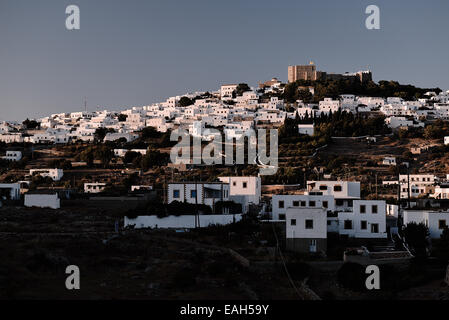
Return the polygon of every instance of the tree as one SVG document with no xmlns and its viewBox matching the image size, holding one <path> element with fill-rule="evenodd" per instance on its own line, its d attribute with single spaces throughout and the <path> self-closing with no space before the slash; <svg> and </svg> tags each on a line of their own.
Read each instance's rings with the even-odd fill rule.
<svg viewBox="0 0 449 320">
<path fill-rule="evenodd" d="M 29 120 L 28 117 L 22 124 L 24 125 L 26 129 L 30 129 L 32 130 L 38 128 L 40 125 L 37 121 L 33 120 Z"/>
<path fill-rule="evenodd" d="M 184 96 L 179 100 L 179 104 L 183 107 L 186 107 L 192 105 L 194 102 L 189 98 L 185 96 Z"/>
<path fill-rule="evenodd" d="M 161 153 L 160 151 L 156 150 L 148 150 L 147 154 L 146 155 L 142 157 L 141 163 L 141 167 L 143 170 L 147 170 L 155 166 L 162 166 L 167 164 L 169 156 L 165 153 Z"/>
<path fill-rule="evenodd" d="M 239 83 L 234 91 L 236 96 L 242 96 L 244 92 L 251 91 L 250 87 L 245 83 Z"/>
<path fill-rule="evenodd" d="M 418 223 L 412 222 L 407 224 L 405 228 L 403 229 L 403 233 L 405 240 L 409 246 L 414 252 L 417 257 L 426 257 L 427 253 L 426 254 L 427 242 L 427 238 L 429 235 L 429 231 L 427 226 L 422 223 Z"/>
<path fill-rule="evenodd" d="M 125 154 L 124 159 L 125 160 L 123 160 L 125 164 L 130 163 L 134 163 L 132 162 L 136 161 L 134 160 L 142 157 L 141 153 L 133 151 L 127 151 Z"/>
<path fill-rule="evenodd" d="M 301 100 L 305 103 L 308 103 L 312 101 L 313 97 L 312 93 L 308 90 L 304 90 L 300 89 L 297 93 L 297 99 Z"/>
<path fill-rule="evenodd" d="M 145 127 L 142 131 L 141 136 L 143 139 L 152 138 L 156 138 L 160 136 L 160 133 L 153 127 Z"/>
<path fill-rule="evenodd" d="M 119 114 L 118 116 L 118 120 L 119 122 L 123 122 L 127 120 L 128 115 L 124 114 Z"/>
<path fill-rule="evenodd" d="M 94 135 L 95 135 L 95 139 L 99 141 L 103 141 L 107 133 L 111 133 L 115 132 L 115 130 L 111 128 L 107 128 L 101 127 L 99 128 L 97 128 Z"/>
<path fill-rule="evenodd" d="M 435 256 L 444 261 L 448 261 L 449 259 L 449 227 L 447 226 L 446 226 L 443 231 L 440 237 L 440 239 L 436 240 L 436 243 L 434 247 Z"/>
</svg>

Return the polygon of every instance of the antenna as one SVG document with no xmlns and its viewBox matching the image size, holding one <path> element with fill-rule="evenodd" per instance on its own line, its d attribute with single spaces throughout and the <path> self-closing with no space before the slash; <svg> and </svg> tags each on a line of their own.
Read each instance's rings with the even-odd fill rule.
<svg viewBox="0 0 449 320">
<path fill-rule="evenodd" d="M 87 111 L 87 97 L 84 97 L 84 107 L 86 113 Z"/>
</svg>

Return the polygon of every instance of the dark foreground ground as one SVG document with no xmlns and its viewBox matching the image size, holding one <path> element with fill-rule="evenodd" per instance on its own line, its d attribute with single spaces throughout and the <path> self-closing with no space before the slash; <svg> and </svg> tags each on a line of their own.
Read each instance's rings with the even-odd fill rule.
<svg viewBox="0 0 449 320">
<path fill-rule="evenodd" d="M 117 234 L 114 230 L 115 221 L 120 219 L 119 212 L 104 212 L 100 210 L 71 208 L 59 210 L 12 208 L 0 208 L 0 299 L 219 299 L 314 299 L 319 298 L 327 299 L 449 299 L 449 291 L 443 280 L 443 269 L 424 266 L 416 267 L 414 272 L 423 276 L 413 278 L 409 268 L 391 273 L 389 277 L 400 278 L 394 286 L 375 292 L 356 292 L 342 287 L 337 281 L 337 273 L 343 262 L 316 257 L 311 260 L 303 256 L 285 253 L 283 257 L 292 281 L 288 277 L 281 258 L 276 249 L 275 231 L 278 238 L 282 231 L 269 225 L 242 223 L 225 227 L 212 227 L 184 233 L 164 230 L 122 230 Z M 66 275 L 65 270 L 68 265 L 78 265 L 81 273 L 81 289 L 68 291 L 65 286 Z"/>
</svg>

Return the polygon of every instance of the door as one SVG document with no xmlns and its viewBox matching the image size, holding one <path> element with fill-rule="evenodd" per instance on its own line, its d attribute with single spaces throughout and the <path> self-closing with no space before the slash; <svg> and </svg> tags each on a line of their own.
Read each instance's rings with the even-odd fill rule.
<svg viewBox="0 0 449 320">
<path fill-rule="evenodd" d="M 317 251 L 317 245 L 316 240 L 310 240 L 309 251 L 310 252 L 314 253 L 315 252 Z"/>
</svg>

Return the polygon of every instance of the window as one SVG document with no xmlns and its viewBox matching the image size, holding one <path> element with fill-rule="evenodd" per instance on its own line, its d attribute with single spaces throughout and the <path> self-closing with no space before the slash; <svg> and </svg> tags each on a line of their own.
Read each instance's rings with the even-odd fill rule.
<svg viewBox="0 0 449 320">
<path fill-rule="evenodd" d="M 339 199 L 337 200 L 336 201 L 336 205 L 338 206 L 342 206 L 343 204 L 343 200 Z"/>
<path fill-rule="evenodd" d="M 313 229 L 313 220 L 309 219 L 306 219 L 305 222 L 305 229 Z"/>
<path fill-rule="evenodd" d="M 328 227 L 329 226 L 331 225 L 331 221 L 329 219 L 327 222 Z"/>
<path fill-rule="evenodd" d="M 247 182 L 243 182 L 243 188 L 246 189 L 247 187 Z"/>
<path fill-rule="evenodd" d="M 323 206 L 324 208 L 328 208 L 328 201 L 323 201 L 322 207 Z"/>
<path fill-rule="evenodd" d="M 360 205 L 360 213 L 362 214 L 366 213 L 366 206 L 364 205 Z"/>
<path fill-rule="evenodd" d="M 446 220 L 439 220 L 439 229 L 445 229 L 446 225 Z"/>
<path fill-rule="evenodd" d="M 309 206 L 311 207 L 315 207 L 316 203 L 315 201 L 309 201 Z"/>
<path fill-rule="evenodd" d="M 234 180 L 233 185 L 234 186 L 236 186 L 236 182 Z"/>
<path fill-rule="evenodd" d="M 285 214 L 279 214 L 279 220 L 285 220 Z"/>
<path fill-rule="evenodd" d="M 319 190 L 324 190 L 322 191 L 327 190 L 327 186 L 325 185 L 320 185 Z"/>
<path fill-rule="evenodd" d="M 341 192 L 342 190 L 342 186 L 340 185 L 335 185 L 333 189 L 334 189 L 334 192 Z"/>
<path fill-rule="evenodd" d="M 282 200 L 280 200 L 278 204 L 279 209 L 280 208 L 284 208 L 284 201 Z"/>
<path fill-rule="evenodd" d="M 362 219 L 361 224 L 361 230 L 367 230 L 367 221 L 363 221 Z"/>
<path fill-rule="evenodd" d="M 378 233 L 379 231 L 379 229 L 378 224 L 371 224 L 371 233 Z"/>
<path fill-rule="evenodd" d="M 296 226 L 296 219 L 291 219 L 290 224 L 290 225 L 294 226 L 292 225 Z"/>
<path fill-rule="evenodd" d="M 345 220 L 344 223 L 344 229 L 347 230 L 351 230 L 352 228 L 352 220 Z"/>
<path fill-rule="evenodd" d="M 301 201 L 301 207 L 306 207 L 306 201 Z"/>
<path fill-rule="evenodd" d="M 377 214 L 378 212 L 378 206 L 376 205 L 372 205 L 372 212 L 373 214 Z"/>
<path fill-rule="evenodd" d="M 197 191 L 195 190 L 191 190 L 190 195 L 191 193 L 191 198 L 196 198 L 197 196 Z"/>
<path fill-rule="evenodd" d="M 180 190 L 173 190 L 173 198 L 180 198 Z"/>
<path fill-rule="evenodd" d="M 298 207 L 299 205 L 299 201 L 293 201 L 293 205 L 294 207 Z"/>
</svg>

